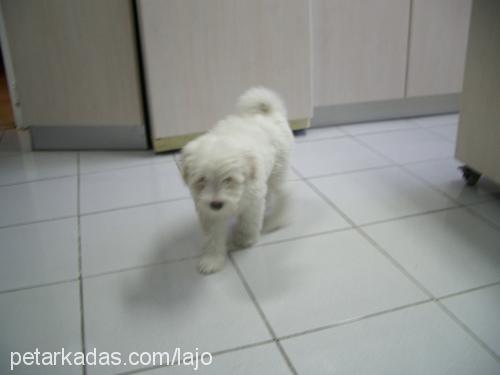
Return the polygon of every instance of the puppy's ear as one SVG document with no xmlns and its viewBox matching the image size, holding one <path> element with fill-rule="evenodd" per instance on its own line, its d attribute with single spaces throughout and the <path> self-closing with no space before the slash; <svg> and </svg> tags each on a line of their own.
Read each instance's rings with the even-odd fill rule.
<svg viewBox="0 0 500 375">
<path fill-rule="evenodd" d="M 182 177 L 185 183 L 188 184 L 188 179 L 189 171 L 187 159 L 184 154 L 185 153 L 182 153 L 181 158 L 181 163 L 180 161 L 181 167 L 181 171 Z"/>
<path fill-rule="evenodd" d="M 181 157 L 180 161 L 181 169 L 182 176 L 185 183 L 188 184 L 188 179 L 192 162 L 194 147 L 195 149 L 195 144 L 194 142 L 190 142 L 184 146 L 181 152 Z"/>
<path fill-rule="evenodd" d="M 250 154 L 246 154 L 245 157 L 245 163 L 247 174 L 246 172 L 247 177 L 251 180 L 255 179 L 257 175 L 257 162 L 255 156 Z"/>
</svg>

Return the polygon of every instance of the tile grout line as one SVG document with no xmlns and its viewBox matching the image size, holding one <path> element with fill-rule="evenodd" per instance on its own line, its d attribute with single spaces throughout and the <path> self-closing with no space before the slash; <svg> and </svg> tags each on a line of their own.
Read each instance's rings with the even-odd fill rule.
<svg viewBox="0 0 500 375">
<path fill-rule="evenodd" d="M 93 171 L 89 172 L 80 172 L 79 174 L 82 176 L 101 174 L 109 173 L 115 171 L 137 168 L 148 166 L 156 166 L 165 164 L 169 164 L 173 162 L 175 162 L 173 156 L 172 156 L 167 160 L 151 160 L 147 162 L 145 161 L 138 164 L 109 168 L 109 169 Z"/>
<path fill-rule="evenodd" d="M 176 163 L 171 156 L 171 160 L 155 161 L 153 160 L 139 164 L 118 167 L 108 168 L 110 169 L 82 173 L 78 167 L 75 173 L 61 175 L 59 176 L 45 177 L 16 182 L 4 184 L 0 184 L 0 188 L 5 187 L 15 186 L 39 182 L 49 181 L 66 178 L 80 176 L 85 176 L 110 173 L 114 171 L 124 170 L 149 166 L 160 166 L 164 164 Z"/>
<path fill-rule="evenodd" d="M 217 351 L 211 353 L 214 357 L 255 347 L 267 345 L 277 341 L 287 340 L 306 335 L 348 325 L 354 324 L 361 321 L 366 320 L 387 314 L 411 308 L 417 306 L 430 303 L 434 303 L 446 298 L 452 297 L 458 294 L 462 294 L 500 284 L 500 282 L 493 283 L 479 287 L 474 288 L 461 292 L 455 293 L 434 299 L 430 298 L 423 300 L 384 310 L 331 324 L 321 326 L 294 333 L 279 336 L 275 339 L 270 339 Z M 121 373 L 120 375 L 140 373 L 169 366 L 153 366 Z M 455 321 L 456 317 L 450 317 Z M 459 326 L 463 324 L 458 321 Z"/>
<path fill-rule="evenodd" d="M 202 255 L 194 255 L 186 257 L 172 259 L 154 263 L 139 265 L 106 271 L 98 273 L 86 275 L 82 275 L 82 279 L 90 279 L 130 271 L 156 266 L 164 265 L 197 259 Z M 262 244 L 252 247 L 257 249 L 274 245 L 320 236 L 355 230 L 357 228 L 347 227 L 323 232 L 294 237 Z M 51 286 L 79 281 L 79 278 L 70 278 L 51 282 L 20 287 L 11 289 L 1 290 L 0 295 L 10 293 L 26 290 L 35 289 L 41 287 Z M 488 288 L 500 284 L 500 280 L 497 281 L 471 288 L 443 295 L 435 298 L 438 300 L 442 300 Z M 236 250 L 232 250 L 231 253 L 242 251 L 246 249 L 238 249 Z"/>
<path fill-rule="evenodd" d="M 498 226 L 493 222 L 474 211 L 471 206 L 487 203 L 495 200 L 495 193 L 485 193 L 485 200 L 480 202 L 467 204 L 462 202 L 450 195 L 448 193 L 416 174 L 405 166 L 406 165 L 401 164 L 400 167 L 409 174 L 423 183 L 430 188 L 446 197 L 449 200 L 457 206 L 451 208 L 461 209 L 465 210 L 470 214 L 478 219 L 496 231 L 500 231 L 500 226 Z"/>
<path fill-rule="evenodd" d="M 210 353 L 214 356 L 223 355 L 227 353 L 230 353 L 255 347 L 271 344 L 275 342 L 274 338 L 261 341 L 257 342 L 238 346 L 231 348 L 221 350 Z"/>
<path fill-rule="evenodd" d="M 498 285 L 500 285 L 500 280 L 498 281 L 487 284 L 475 287 L 460 291 L 447 294 L 436 298 L 436 300 L 441 301 L 445 299 L 454 298 L 454 297 L 459 296 L 477 291 L 488 288 Z"/>
<path fill-rule="evenodd" d="M 199 258 L 201 254 L 195 255 L 184 257 L 171 259 L 153 263 L 137 265 L 133 266 L 116 269 L 100 272 L 93 274 L 86 275 L 82 275 L 82 279 L 90 279 L 124 272 L 142 269 L 157 266 L 165 265 L 182 262 Z"/>
<path fill-rule="evenodd" d="M 455 121 L 449 121 L 451 122 L 430 126 L 424 126 L 412 121 L 415 118 L 400 118 L 387 120 L 383 120 L 371 122 L 364 122 L 348 124 L 331 125 L 314 127 L 305 130 L 312 130 L 324 128 L 338 128 L 337 130 L 343 134 L 335 136 L 334 135 L 310 140 L 302 139 L 302 136 L 295 137 L 295 144 L 310 143 L 328 140 L 340 139 L 348 137 L 360 137 L 370 135 L 392 133 L 421 130 L 427 130 L 434 135 L 439 136 L 442 140 L 446 140 L 447 142 L 451 142 L 450 140 L 441 134 L 431 130 L 433 129 L 448 126 L 456 125 Z M 407 128 L 390 129 L 380 130 L 373 130 L 355 134 L 350 133 L 342 128 L 346 127 L 380 122 L 390 122 L 393 121 L 406 121 L 409 123 Z"/>
<path fill-rule="evenodd" d="M 498 224 L 492 220 L 488 218 L 481 215 L 474 210 L 473 210 L 471 206 L 465 206 L 465 205 L 460 208 L 462 208 L 470 214 L 486 224 L 490 227 L 500 232 L 500 224 Z M 494 200 L 490 200 L 478 203 L 479 204 L 483 204 L 492 202 Z"/>
<path fill-rule="evenodd" d="M 500 356 L 496 353 L 470 328 L 462 321 L 439 300 L 435 300 L 434 303 L 453 321 L 467 334 L 478 344 L 487 352 L 498 362 L 500 363 Z"/>
<path fill-rule="evenodd" d="M 328 204 L 334 208 L 352 224 L 354 228 L 382 254 L 408 278 L 412 282 L 426 294 L 430 297 L 432 301 L 440 307 L 453 320 L 475 341 L 484 349 L 493 356 L 496 360 L 500 362 L 500 357 L 470 329 L 466 324 L 462 322 L 444 306 L 441 301 L 428 290 L 401 264 L 387 252 L 361 228 L 355 225 L 355 223 L 323 194 L 318 190 L 315 187 L 312 183 L 308 183 L 309 186 L 315 190 L 317 194 L 321 196 L 325 201 Z M 298 176 L 303 176 L 294 169 Z M 464 208 L 459 206 L 451 208 Z M 309 181 L 303 180 L 307 183 Z M 430 184 L 427 181 L 426 184 Z"/>
<path fill-rule="evenodd" d="M 125 210 L 133 208 L 143 207 L 166 203 L 181 201 L 192 199 L 189 197 L 181 197 L 179 198 L 175 198 L 150 202 L 143 203 L 127 206 L 113 208 L 96 211 L 80 214 L 79 216 L 83 217 L 96 215 L 104 213 Z M 68 216 L 63 216 L 25 222 L 11 224 L 0 226 L 0 229 L 29 225 L 46 222 L 61 220 L 65 219 L 76 218 L 78 215 L 66 215 Z"/>
<path fill-rule="evenodd" d="M 7 187 L 23 185 L 31 183 L 43 182 L 56 180 L 59 179 L 63 179 L 72 177 L 76 177 L 77 173 L 76 172 L 73 174 L 69 174 L 57 176 L 40 178 L 38 179 L 22 181 L 23 182 L 17 182 L 5 184 L 0 184 L 0 188 Z"/>
<path fill-rule="evenodd" d="M 78 277 L 74 278 L 66 279 L 56 281 L 38 284 L 19 287 L 10 289 L 2 290 L 0 291 L 0 295 L 5 294 L 11 293 L 28 290 L 45 287 L 48 287 L 62 284 L 75 282 L 80 281 Z"/>
<path fill-rule="evenodd" d="M 400 164 L 388 159 L 387 161 L 389 164 L 370 167 L 355 169 L 350 169 L 345 171 L 328 173 L 309 176 L 303 176 L 303 179 L 318 179 L 338 176 L 351 174 L 373 170 L 379 170 L 398 167 L 408 166 L 432 162 L 448 160 L 457 160 L 452 156 L 448 156 L 444 157 L 441 157 L 409 162 Z M 375 152 L 364 144 L 360 144 L 364 147 L 367 148 L 371 151 Z M 294 171 L 298 168 L 293 167 Z M 291 181 L 296 181 L 295 179 Z"/>
<path fill-rule="evenodd" d="M 247 281 L 231 254 L 228 254 L 228 258 L 229 258 L 248 295 L 252 301 L 258 313 L 265 325 L 268 331 L 279 350 L 289 369 L 294 375 L 298 374 L 290 359 L 282 346 L 279 341 L 279 339 L 263 311 Z"/>
<path fill-rule="evenodd" d="M 453 197 L 430 182 L 418 175 L 408 168 L 408 165 L 412 165 L 418 163 L 430 162 L 433 160 L 426 160 L 412 163 L 402 163 L 394 162 L 394 165 L 400 168 L 411 176 L 423 183 L 424 185 L 443 196 L 453 203 L 454 206 L 448 208 L 462 208 L 473 214 L 484 222 L 492 226 L 492 222 L 474 212 L 474 211 L 469 209 L 467 204 L 461 202 Z M 367 144 L 361 140 L 359 140 L 354 137 L 356 141 L 360 144 L 364 146 L 380 156 L 386 158 L 387 160 L 391 160 L 380 152 L 374 149 Z M 494 193 L 485 193 L 486 197 L 490 197 L 490 199 L 485 199 L 483 203 L 494 199 Z M 434 159 L 437 160 L 446 160 L 450 159 L 455 160 L 453 156 L 441 159 Z M 500 230 L 500 228 L 495 226 L 493 222 L 494 229 Z"/>
<path fill-rule="evenodd" d="M 0 230 L 3 229 L 11 228 L 30 225 L 47 222 L 49 222 L 68 219 L 76 218 L 76 215 L 67 215 L 69 216 L 64 216 L 44 219 L 25 222 L 10 224 L 0 226 Z"/>
<path fill-rule="evenodd" d="M 325 203 L 329 205 L 334 209 L 366 240 L 382 255 L 401 272 L 416 286 L 423 292 L 432 299 L 436 298 L 422 285 L 401 265 L 391 256 L 384 250 L 370 237 L 366 234 L 362 228 L 358 226 L 355 222 L 350 219 L 350 217 L 341 210 L 332 202 L 308 180 L 304 180 L 308 185 L 312 189 L 322 198 Z"/>
<path fill-rule="evenodd" d="M 82 351 L 84 353 L 86 353 L 85 327 L 84 310 L 83 282 L 82 271 L 82 243 L 81 228 L 80 205 L 80 152 L 77 152 L 77 223 L 78 245 L 78 269 L 79 291 L 80 313 L 80 328 Z M 83 375 L 87 375 L 87 369 L 85 363 L 82 366 Z"/>
<path fill-rule="evenodd" d="M 457 199 L 453 197 L 446 192 L 420 176 L 414 173 L 408 166 L 411 165 L 428 162 L 443 160 L 456 160 L 453 155 L 450 157 L 433 159 L 407 163 L 401 163 L 395 162 L 394 166 L 399 167 L 410 175 L 418 180 L 431 189 L 450 200 L 456 206 L 451 208 L 463 208 L 491 226 L 493 225 L 495 229 L 500 229 L 492 222 L 478 214 L 474 211 L 468 207 L 471 206 L 475 203 L 468 204 L 461 202 Z M 388 161 L 392 159 L 387 157 L 377 150 L 374 149 L 364 142 L 354 137 L 356 141 L 360 144 L 364 146 L 380 156 L 386 158 Z M 485 193 L 485 201 L 476 203 L 478 204 L 485 203 L 495 199 L 495 193 Z M 432 132 L 431 130 L 428 131 Z M 486 199 L 488 197 L 490 198 Z"/>
<path fill-rule="evenodd" d="M 440 126 L 437 127 L 430 127 L 426 128 L 428 131 L 435 135 L 439 137 L 444 141 L 446 141 L 453 144 L 456 144 L 456 142 L 455 142 L 444 135 L 432 129 L 440 128 Z M 452 126 L 453 124 L 442 125 L 445 126 Z M 457 130 L 458 132 L 458 128 L 457 126 Z"/>
<path fill-rule="evenodd" d="M 368 124 L 362 121 L 362 123 L 358 123 L 342 125 L 332 125 L 321 127 L 315 127 L 307 129 L 306 130 L 325 128 L 333 128 L 338 127 L 338 130 L 342 132 L 342 135 L 334 136 L 326 136 L 322 138 L 313 139 L 309 140 L 299 140 L 298 142 L 296 137 L 295 140 L 295 144 L 311 143 L 329 140 L 342 139 L 344 138 L 361 136 L 379 134 L 391 133 L 400 132 L 405 132 L 413 130 L 420 130 L 425 129 L 420 126 L 416 124 L 412 125 L 408 125 L 408 128 L 379 130 L 375 131 L 369 131 L 357 134 L 352 134 L 340 128 L 347 127 L 351 125 L 357 125 Z M 410 121 L 405 119 L 394 120 L 397 121 Z M 383 120 L 379 122 L 384 122 Z"/>
<path fill-rule="evenodd" d="M 305 177 L 301 177 L 304 179 L 318 179 L 347 175 L 363 172 L 374 170 L 380 170 L 392 168 L 396 167 L 396 165 L 392 161 L 391 164 L 386 165 L 382 165 L 371 167 L 355 169 L 351 169 L 346 171 L 329 173 L 327 174 L 314 175 Z M 295 167 L 294 170 L 296 169 Z"/>
<path fill-rule="evenodd" d="M 399 306 L 392 308 L 379 311 L 361 316 L 322 326 L 317 327 L 294 333 L 285 335 L 278 338 L 281 340 L 286 340 L 314 333 L 336 328 L 339 327 L 354 324 L 358 322 L 366 320 L 380 316 L 407 309 L 417 306 L 434 302 L 429 298 L 423 300 Z"/>
<path fill-rule="evenodd" d="M 298 236 L 257 244 L 256 248 L 308 238 L 323 235 L 345 231 L 356 229 L 358 227 L 363 227 L 395 221 L 412 217 L 417 217 L 443 211 L 452 210 L 462 208 L 462 206 L 456 206 L 439 209 L 387 219 L 366 223 L 359 225 L 352 226 Z M 199 257 L 199 255 L 172 259 L 160 262 L 139 265 L 92 274 L 87 276 L 82 276 L 85 278 L 90 278 L 137 269 L 158 265 L 174 263 Z M 125 210 L 131 208 L 165 203 L 173 201 L 186 200 L 190 198 L 180 198 L 176 199 L 142 204 L 135 206 L 130 206 L 85 214 L 79 216 L 90 216 L 111 211 Z M 78 279 L 70 279 L 68 280 L 62 280 L 50 283 L 41 284 L 1 291 L 0 293 L 6 293 L 24 289 L 28 289 L 63 283 Z M 16 224 L 0 227 L 0 229 L 53 221 L 76 217 L 75 215 L 51 219 L 47 219 L 31 222 Z M 310 187 L 305 180 L 314 179 L 317 177 L 312 177 L 308 178 L 300 177 L 300 173 L 293 167 L 291 167 L 299 177 L 296 181 L 304 182 Z M 463 208 L 467 208 L 488 202 L 477 202 L 465 205 Z M 403 165 L 394 165 L 392 166 L 387 166 L 387 168 L 401 166 Z M 488 220 L 480 216 L 479 216 L 482 220 Z M 428 185 L 428 181 L 422 180 Z M 369 168 L 372 169 L 382 169 L 380 168 Z M 473 210 L 472 213 L 478 216 Z M 315 191 L 317 195 L 316 189 L 311 189 Z"/>
<path fill-rule="evenodd" d="M 112 212 L 129 209 L 134 208 L 150 206 L 154 206 L 152 205 L 167 203 L 180 201 L 187 200 L 191 199 L 191 197 L 187 196 L 186 197 L 182 197 L 166 199 L 151 202 L 147 202 L 141 203 L 125 206 L 106 209 L 82 213 L 79 215 L 83 217 L 90 216 L 105 213 Z"/>
</svg>

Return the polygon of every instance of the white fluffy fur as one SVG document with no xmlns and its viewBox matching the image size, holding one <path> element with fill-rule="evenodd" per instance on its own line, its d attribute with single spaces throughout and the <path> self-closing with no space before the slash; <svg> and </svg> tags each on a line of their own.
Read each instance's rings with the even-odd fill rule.
<svg viewBox="0 0 500 375">
<path fill-rule="evenodd" d="M 264 88 L 252 88 L 243 94 L 238 101 L 236 115 L 232 115 L 217 123 L 212 130 L 187 144 L 182 151 L 182 164 L 183 178 L 190 189 L 194 200 L 201 225 L 206 236 L 204 251 L 199 263 L 199 271 L 203 273 L 216 272 L 223 268 L 227 250 L 228 222 L 231 217 L 237 217 L 237 222 L 232 240 L 234 247 L 249 247 L 257 241 L 261 231 L 272 231 L 285 224 L 286 218 L 287 199 L 286 184 L 290 152 L 293 136 L 287 121 L 286 111 L 282 100 L 273 92 Z M 266 206 L 272 200 L 272 211 L 265 216 Z M 222 203 L 222 208 L 214 210 L 213 204 Z"/>
</svg>

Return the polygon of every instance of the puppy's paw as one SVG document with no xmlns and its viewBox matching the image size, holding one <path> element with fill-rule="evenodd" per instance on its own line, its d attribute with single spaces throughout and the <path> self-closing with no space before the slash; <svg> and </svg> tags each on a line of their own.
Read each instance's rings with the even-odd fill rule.
<svg viewBox="0 0 500 375">
<path fill-rule="evenodd" d="M 263 233 L 269 233 L 277 230 L 287 225 L 286 221 L 281 219 L 278 220 L 272 217 L 268 218 L 266 218 L 263 223 L 262 232 Z"/>
<path fill-rule="evenodd" d="M 204 254 L 200 259 L 198 265 L 198 269 L 200 273 L 205 274 L 209 274 L 214 273 L 219 271 L 223 268 L 225 261 L 225 256 L 221 254 Z"/>
<path fill-rule="evenodd" d="M 257 236 L 253 235 L 249 235 L 245 233 L 237 232 L 232 240 L 232 246 L 230 247 L 237 249 L 247 248 L 253 246 L 257 241 Z"/>
<path fill-rule="evenodd" d="M 290 224 L 291 221 L 289 215 L 286 215 L 283 213 L 278 215 L 276 214 L 272 214 L 268 216 L 265 217 L 263 222 L 262 233 L 269 233 L 275 231 L 284 227 Z"/>
</svg>

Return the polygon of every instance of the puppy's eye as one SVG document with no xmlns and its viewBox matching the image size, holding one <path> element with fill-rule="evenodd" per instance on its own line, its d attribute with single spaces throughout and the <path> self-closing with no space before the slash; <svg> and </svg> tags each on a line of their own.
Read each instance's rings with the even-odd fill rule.
<svg viewBox="0 0 500 375">
<path fill-rule="evenodd" d="M 197 179 L 195 183 L 195 184 L 199 186 L 203 186 L 204 185 L 206 180 L 205 181 L 205 177 L 201 177 Z"/>
<path fill-rule="evenodd" d="M 224 179 L 223 182 L 225 184 L 229 184 L 233 182 L 233 178 L 232 177 L 228 177 Z"/>
</svg>

